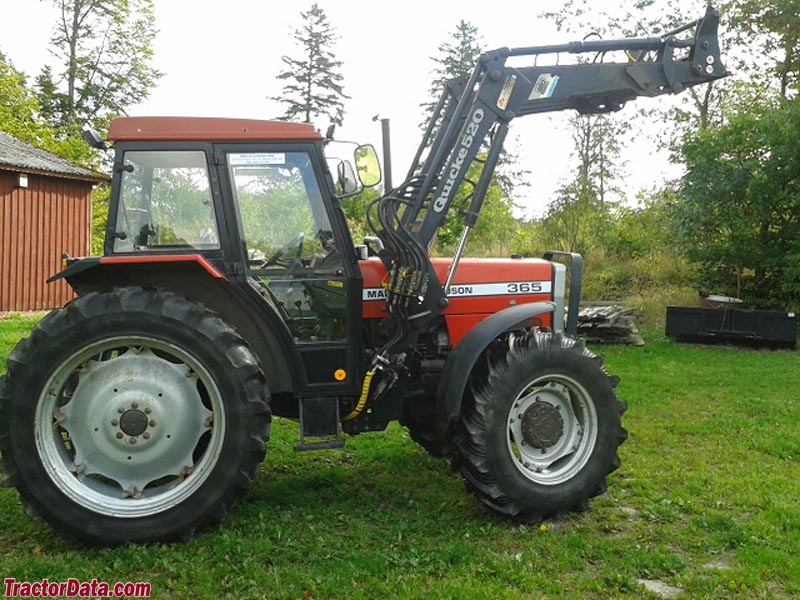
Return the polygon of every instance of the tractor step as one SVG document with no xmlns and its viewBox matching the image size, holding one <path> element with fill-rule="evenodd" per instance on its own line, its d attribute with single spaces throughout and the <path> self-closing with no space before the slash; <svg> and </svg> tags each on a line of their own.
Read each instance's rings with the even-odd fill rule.
<svg viewBox="0 0 800 600">
<path fill-rule="evenodd" d="M 331 439 L 311 442 L 303 441 L 294 445 L 293 448 L 295 452 L 313 451 L 318 450 L 336 449 L 343 448 L 345 444 L 344 439 L 340 437 Z"/>
<path fill-rule="evenodd" d="M 342 448 L 345 442 L 341 434 L 338 398 L 300 398 L 299 403 L 300 429 L 300 441 L 293 447 L 296 452 Z"/>
</svg>

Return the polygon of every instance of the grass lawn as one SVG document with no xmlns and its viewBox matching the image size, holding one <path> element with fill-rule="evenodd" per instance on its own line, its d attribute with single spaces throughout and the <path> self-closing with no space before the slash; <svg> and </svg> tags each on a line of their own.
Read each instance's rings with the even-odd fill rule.
<svg viewBox="0 0 800 600">
<path fill-rule="evenodd" d="M 154 598 L 390 598 L 558 598 L 656 597 L 639 580 L 656 580 L 682 590 L 686 597 L 724 598 L 793 597 L 800 595 L 800 372 L 800 353 L 677 345 L 650 330 L 645 348 L 606 347 L 607 368 L 622 378 L 618 391 L 630 408 L 623 420 L 631 435 L 621 452 L 623 467 L 610 478 L 608 493 L 592 502 L 589 512 L 534 526 L 518 526 L 492 515 L 467 494 L 446 463 L 430 458 L 410 440 L 405 429 L 395 425 L 385 434 L 367 434 L 349 440 L 344 450 L 297 454 L 290 449 L 298 436 L 295 424 L 277 419 L 269 451 L 250 497 L 236 507 L 223 525 L 184 544 L 97 550 L 65 545 L 44 524 L 26 519 L 14 490 L 0 489 L 0 575 L 22 581 L 59 580 L 151 581 Z M 13 344 L 34 325 L 34 318 L 0 319 L 0 373 Z"/>
</svg>

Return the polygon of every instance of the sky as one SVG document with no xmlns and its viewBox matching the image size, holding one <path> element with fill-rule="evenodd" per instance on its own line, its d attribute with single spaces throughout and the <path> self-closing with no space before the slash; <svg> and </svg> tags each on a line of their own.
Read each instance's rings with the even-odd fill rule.
<svg viewBox="0 0 800 600">
<path fill-rule="evenodd" d="M 375 144 L 380 154 L 381 126 L 372 117 L 390 118 L 393 180 L 397 185 L 407 171 L 420 139 L 421 104 L 426 100 L 437 48 L 451 36 L 461 18 L 476 26 L 487 49 L 569 42 L 577 37 L 561 33 L 539 14 L 559 3 L 509 0 L 499 4 L 487 0 L 374 2 L 318 0 L 340 37 L 334 52 L 343 63 L 342 72 L 348 99 L 343 127 L 337 128 L 336 139 Z M 164 75 L 146 101 L 129 109 L 129 115 L 205 116 L 268 119 L 279 117 L 284 108 L 267 97 L 279 95 L 284 83 L 274 77 L 283 69 L 282 54 L 297 55 L 290 32 L 301 23 L 299 13 L 312 3 L 259 0 L 154 0 L 158 33 L 154 48 L 154 64 Z M 564 113 L 519 118 L 513 122 L 507 144 L 519 160 L 518 166 L 530 172 L 527 186 L 518 191 L 515 214 L 519 216 L 541 216 L 561 183 L 571 174 L 570 150 L 572 142 Z M 18 68 L 33 78 L 44 64 L 56 64 L 48 50 L 49 38 L 58 13 L 49 0 L 0 0 L 0 48 Z M 660 135 L 662 125 L 648 122 L 643 130 L 634 128 L 627 151 L 624 188 L 630 199 L 640 190 L 680 173 L 652 141 Z M 639 107 L 665 101 L 661 99 L 642 99 L 625 107 L 623 114 L 635 121 Z M 619 5 L 597 0 L 596 5 Z M 317 124 L 323 131 L 327 123 Z"/>
</svg>

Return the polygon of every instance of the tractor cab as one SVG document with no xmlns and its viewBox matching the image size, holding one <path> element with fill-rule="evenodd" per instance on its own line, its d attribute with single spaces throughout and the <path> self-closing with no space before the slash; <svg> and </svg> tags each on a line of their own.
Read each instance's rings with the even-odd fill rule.
<svg viewBox="0 0 800 600">
<path fill-rule="evenodd" d="M 269 323 L 269 332 L 261 342 L 264 362 L 280 364 L 282 384 L 275 391 L 318 393 L 321 389 L 352 391 L 359 370 L 355 356 L 360 352 L 361 278 L 353 243 L 338 198 L 362 189 L 361 176 L 374 186 L 381 177 L 374 148 L 359 146 L 348 157 L 331 160 L 324 155 L 325 141 L 311 125 L 240 119 L 156 118 L 115 118 L 107 136 L 115 145 L 114 179 L 104 254 L 97 262 L 106 273 L 90 275 L 83 260 L 61 274 L 77 286 L 127 277 L 131 267 L 141 276 L 159 279 L 153 283 L 163 287 L 164 269 L 173 274 L 169 287 L 190 297 L 197 297 L 228 318 L 249 319 L 256 323 Z M 227 286 L 235 294 L 221 303 L 218 292 L 209 291 L 220 285 Z M 275 360 L 271 354 L 289 358 Z M 249 326 L 255 332 L 265 327 Z"/>
</svg>

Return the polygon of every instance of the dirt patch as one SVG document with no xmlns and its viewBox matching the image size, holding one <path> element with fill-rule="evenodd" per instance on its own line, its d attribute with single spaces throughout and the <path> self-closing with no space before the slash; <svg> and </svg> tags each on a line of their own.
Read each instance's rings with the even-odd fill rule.
<svg viewBox="0 0 800 600">
<path fill-rule="evenodd" d="M 729 561 L 723 558 L 717 558 L 719 559 L 712 560 L 703 565 L 703 568 L 709 570 L 729 570 L 733 568 Z"/>
<path fill-rule="evenodd" d="M 683 591 L 681 588 L 673 586 L 659 580 L 641 579 L 637 579 L 637 582 L 643 586 L 649 591 L 666 600 L 670 600 L 678 597 Z"/>
</svg>

